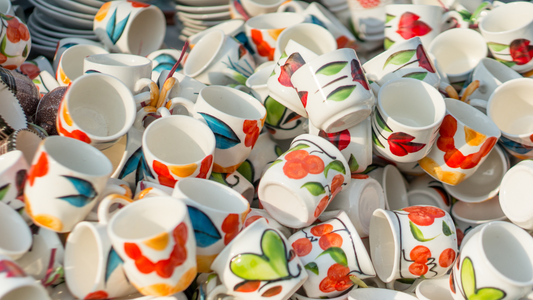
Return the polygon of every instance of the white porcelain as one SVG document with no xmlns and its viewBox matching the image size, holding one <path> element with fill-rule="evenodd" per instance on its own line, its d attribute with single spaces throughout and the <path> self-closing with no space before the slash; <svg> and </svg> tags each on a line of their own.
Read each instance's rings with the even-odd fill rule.
<svg viewBox="0 0 533 300">
<path fill-rule="evenodd" d="M 199 13 L 193 13 L 178 11 L 177 14 L 179 16 L 184 16 L 191 19 L 202 20 L 226 20 L 230 18 L 230 12 L 228 11 L 216 12 L 205 13 L 207 12 Z"/>
<path fill-rule="evenodd" d="M 269 226 L 277 230 L 283 234 L 287 239 L 292 235 L 292 230 L 282 225 L 269 215 L 267 211 L 263 209 L 251 208 L 245 219 L 244 223 L 243 228 L 245 228 L 249 226 L 256 221 L 260 219 L 265 219 L 265 220 Z"/>
<path fill-rule="evenodd" d="M 152 81 L 157 82 L 160 76 L 161 72 L 165 70 L 170 71 L 178 61 L 181 55 L 181 51 L 174 49 L 161 49 L 153 52 L 146 56 L 148 59 L 152 60 L 152 72 L 151 77 Z M 179 65 L 175 72 L 177 72 L 183 68 Z"/>
<path fill-rule="evenodd" d="M 532 177 L 533 163 L 529 160 L 524 160 L 511 168 L 505 175 L 501 181 L 500 202 L 501 207 L 506 216 L 515 224 L 527 230 L 533 230 L 533 209 L 529 204 L 529 198 L 528 194 L 524 192 L 527 186 L 527 180 Z"/>
<path fill-rule="evenodd" d="M 64 9 L 59 9 L 55 6 L 49 4 L 45 2 L 37 0 L 32 0 L 36 8 L 47 18 L 54 19 L 69 26 L 74 29 L 89 30 L 92 28 L 92 19 L 88 18 L 93 16 L 86 14 L 81 14 L 85 17 L 79 17 L 76 13 L 76 16 L 72 16 L 70 12 Z"/>
<path fill-rule="evenodd" d="M 234 20 L 229 20 L 221 23 L 217 25 L 207 28 L 196 34 L 190 36 L 188 40 L 189 40 L 190 45 L 188 46 L 192 49 L 200 40 L 203 37 L 208 33 L 214 31 L 218 30 L 222 30 L 227 36 L 232 36 L 237 38 L 243 44 L 248 42 L 247 37 L 245 40 L 244 27 L 244 20 L 238 19 L 232 19 Z M 243 36 L 243 38 L 240 37 Z"/>
<path fill-rule="evenodd" d="M 471 29 L 455 28 L 446 31 L 438 35 L 431 43 L 428 48 L 428 52 L 433 54 L 447 75 L 450 82 L 455 83 L 465 81 L 473 70 L 488 53 L 486 43 L 481 34 Z"/>
<path fill-rule="evenodd" d="M 54 3 L 50 3 L 46 1 L 38 0 L 32 0 L 36 3 L 35 6 L 43 8 L 46 8 L 57 13 L 65 15 L 74 18 L 78 18 L 84 20 L 90 20 L 93 18 L 94 14 L 90 14 L 86 13 L 76 12 L 72 10 L 63 8 Z"/>
<path fill-rule="evenodd" d="M 301 23 L 289 27 L 283 30 L 276 41 L 276 46 L 274 56 L 274 60 L 278 60 L 278 64 L 282 65 L 280 58 L 284 52 L 289 56 L 293 53 L 287 47 L 291 39 L 292 40 L 302 46 L 316 54 L 318 56 L 328 53 L 337 49 L 337 43 L 335 38 L 329 30 L 317 24 L 309 23 Z"/>
<path fill-rule="evenodd" d="M 385 196 L 385 205 L 386 209 L 399 210 L 405 207 L 409 206 L 407 194 L 407 188 L 405 180 L 402 175 L 397 168 L 392 165 L 387 165 L 384 167 L 377 167 L 372 169 L 365 174 L 376 180 L 380 184 L 383 189 Z"/>
<path fill-rule="evenodd" d="M 369 34 L 383 33 L 386 20 L 385 6 L 388 4 L 392 4 L 393 0 L 380 0 L 379 3 L 373 2 L 365 7 L 361 8 L 360 2 L 357 0 L 348 0 L 349 8 L 354 26 L 355 30 L 360 33 L 364 37 Z"/>
<path fill-rule="evenodd" d="M 450 281 L 450 276 L 444 276 L 439 278 L 426 280 L 422 281 L 416 288 L 416 295 L 419 300 L 453 300 L 453 298 L 449 291 Z"/>
<path fill-rule="evenodd" d="M 368 288 L 364 289 L 358 289 L 351 291 L 349 295 L 348 300 L 361 300 L 382 299 L 406 300 L 413 300 L 417 299 L 415 296 L 405 293 L 388 289 L 380 288 Z"/>
<path fill-rule="evenodd" d="M 276 11 L 281 4 L 286 1 L 280 0 L 239 0 L 246 13 L 250 17 L 252 17 L 264 14 L 276 12 Z"/>
<path fill-rule="evenodd" d="M 188 17 L 181 15 L 177 15 L 176 13 L 177 18 L 184 23 L 188 23 L 201 26 L 214 26 L 222 23 L 228 21 L 226 20 L 214 20 L 216 21 L 208 20 L 200 20 L 192 19 Z"/>
<path fill-rule="evenodd" d="M 95 15 L 98 11 L 98 8 L 73 1 L 67 0 L 51 0 L 50 3 L 61 7 L 71 11 L 74 12 L 82 13 L 91 15 Z"/>
<path fill-rule="evenodd" d="M 3 192 L 3 195 L 0 201 L 1 202 L 9 206 L 15 210 L 21 210 L 24 206 L 23 191 L 23 187 L 29 167 L 27 162 L 23 155 L 22 151 L 18 150 L 10 151 L 0 156 L 0 182 L 2 182 L 2 186 L 0 188 Z"/>
<path fill-rule="evenodd" d="M 19 213 L 3 202 L 0 202 L 0 211 L 1 217 L 0 219 L 3 225 L 0 233 L 2 237 L 0 244 L 0 255 L 9 257 L 12 259 L 17 259 L 24 255 L 30 248 L 32 243 L 32 235 L 26 223 Z"/>
<path fill-rule="evenodd" d="M 251 204 L 253 202 L 255 194 L 255 188 L 251 181 L 249 181 L 248 177 L 244 177 L 239 171 L 235 171 L 229 174 L 219 173 L 211 173 L 209 180 L 214 181 L 229 187 L 237 192 Z"/>
<path fill-rule="evenodd" d="M 109 53 L 108 51 L 99 46 L 93 45 L 88 45 L 80 44 L 71 47 L 65 50 L 61 55 L 58 66 L 57 65 L 56 79 L 61 86 L 66 86 L 70 85 L 70 83 L 84 74 L 83 69 L 84 62 L 84 58 L 91 55 L 100 54 L 105 54 Z"/>
<path fill-rule="evenodd" d="M 417 178 L 409 184 L 407 196 L 408 198 L 409 206 L 418 205 L 429 205 L 433 206 L 438 207 L 450 213 L 452 199 L 441 182 L 436 180 L 429 176 L 424 175 Z"/>
<path fill-rule="evenodd" d="M 54 75 L 57 72 L 59 63 L 63 53 L 68 49 L 76 45 L 90 45 L 98 47 L 103 48 L 103 44 L 84 38 L 75 38 L 67 37 L 69 38 L 64 38 L 59 41 L 55 46 L 56 46 L 55 52 L 53 60 L 53 65 Z M 65 34 L 69 34 L 69 36 L 73 36 L 74 32 L 68 32 Z M 39 15 L 38 13 L 35 15 Z"/>
<path fill-rule="evenodd" d="M 3 271 L 0 277 L 0 299 L 5 300 L 25 299 L 40 300 L 51 300 L 45 288 L 38 282 L 36 282 L 34 278 L 25 274 L 23 270 L 9 257 L 4 255 L 0 255 L 0 264 L 2 265 Z"/>
<path fill-rule="evenodd" d="M 176 9 L 179 10 L 186 12 L 193 13 L 207 13 L 225 11 L 229 10 L 229 5 L 208 6 L 196 6 L 180 5 L 176 5 Z"/>
</svg>

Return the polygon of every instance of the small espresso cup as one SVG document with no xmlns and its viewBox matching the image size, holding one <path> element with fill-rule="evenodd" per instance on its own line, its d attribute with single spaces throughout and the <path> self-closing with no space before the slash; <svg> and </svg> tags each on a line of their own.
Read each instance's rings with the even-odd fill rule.
<svg viewBox="0 0 533 300">
<path fill-rule="evenodd" d="M 525 160 L 513 166 L 506 174 L 501 182 L 501 192 L 499 196 L 499 200 L 501 208 L 507 217 L 515 224 L 527 230 L 533 230 L 533 207 L 530 207 L 527 195 L 527 184 L 521 184 L 521 182 L 528 182 L 526 181 L 522 181 L 533 177 L 533 162 L 530 160 Z"/>
<path fill-rule="evenodd" d="M 458 251 L 455 227 L 452 219 L 448 213 L 439 208 L 431 206 L 410 206 L 400 210 L 388 211 L 380 209 L 374 211 L 370 225 L 370 243 L 371 255 L 377 275 L 383 282 L 387 283 L 387 287 L 392 287 L 396 279 L 405 278 L 436 278 L 445 275 L 453 265 Z"/>
<path fill-rule="evenodd" d="M 350 183 L 351 179 L 348 164 L 338 149 L 332 144 L 323 138 L 307 134 L 303 134 L 297 137 L 292 141 L 290 149 L 273 162 L 263 176 L 259 184 L 258 192 L 259 198 L 265 210 L 281 224 L 293 228 L 300 228 L 309 226 L 320 216 L 334 197 L 342 190 L 343 186 Z"/>
<path fill-rule="evenodd" d="M 266 117 L 266 111 L 263 105 L 252 96 L 239 90 L 228 87 L 220 86 L 210 86 L 201 90 L 196 103 L 188 99 L 180 97 L 171 99 L 167 104 L 167 108 L 173 105 L 182 104 L 194 118 L 201 120 L 206 123 L 215 135 L 216 141 L 216 145 L 213 168 L 213 172 L 220 173 L 233 173 L 244 162 L 251 152 L 262 128 Z"/>
<path fill-rule="evenodd" d="M 151 80 L 152 65 L 152 61 L 145 57 L 139 55 L 116 53 L 110 53 L 106 54 L 96 54 L 85 57 L 83 63 L 83 70 L 84 74 L 99 73 L 110 75 L 115 77 L 125 84 L 130 91 L 134 94 L 134 98 L 137 105 L 137 111 L 142 104 L 154 106 L 159 97 L 159 89 L 156 83 Z M 148 92 L 140 92 L 145 88 L 149 88 Z"/>
<path fill-rule="evenodd" d="M 448 98 L 445 101 L 447 111 L 439 130 L 439 134 L 435 145 L 427 155 L 419 161 L 420 166 L 432 177 L 446 184 L 455 186 L 473 175 L 478 168 L 485 160 L 500 137 L 500 131 L 496 125 L 484 114 L 473 107 L 459 100 Z"/>
<path fill-rule="evenodd" d="M 438 130 L 446 113 L 445 102 L 439 91 L 427 83 L 413 78 L 403 78 L 386 83 L 380 90 L 376 107 L 374 111 L 372 123 L 374 150 L 382 156 L 394 162 L 407 163 L 419 160 L 426 156 L 430 151 L 437 136 Z"/>
<path fill-rule="evenodd" d="M 110 53 L 101 46 L 86 44 L 80 44 L 72 46 L 64 51 L 59 59 L 59 63 L 57 67 L 56 75 L 56 79 L 60 86 L 66 86 L 70 85 L 72 81 L 83 75 L 83 59 L 88 56 L 98 54 L 103 54 Z"/>
<path fill-rule="evenodd" d="M 283 53 L 286 52 L 286 47 L 291 39 L 317 55 L 321 55 L 333 51 L 337 49 L 337 43 L 333 35 L 324 27 L 313 23 L 301 23 L 289 27 L 281 32 L 276 42 L 276 47 L 274 57 L 275 60 L 279 60 Z M 292 53 L 286 53 L 289 55 Z"/>
<path fill-rule="evenodd" d="M 156 6 L 134 1 L 123 1 L 119 2 L 109 2 L 102 5 L 94 18 L 93 29 L 95 33 L 105 46 L 114 52 L 127 53 L 132 53 L 145 56 L 158 49 L 163 42 L 166 28 L 165 17 L 162 11 Z"/>
<path fill-rule="evenodd" d="M 207 300 L 215 300 L 221 294 L 226 294 L 243 299 L 257 300 L 267 298 L 274 300 L 286 299 L 300 288 L 309 276 L 300 260 L 295 254 L 289 242 L 282 233 L 268 225 L 265 219 L 259 219 L 243 230 L 232 242 L 227 245 L 214 261 L 211 267 L 217 273 L 222 284 L 215 287 L 207 296 Z"/>
<path fill-rule="evenodd" d="M 113 247 L 120 257 L 124 261 L 123 268 L 131 284 L 143 295 L 163 297 L 172 295 L 186 289 L 195 278 L 197 273 L 196 260 L 196 244 L 193 230 L 186 205 L 181 201 L 168 196 L 164 197 L 153 197 L 147 200 L 136 201 L 124 207 L 112 216 L 107 226 L 107 231 Z"/>
<path fill-rule="evenodd" d="M 436 180 L 429 176 L 425 175 L 417 178 L 409 184 L 407 196 L 408 197 L 409 205 L 431 205 L 439 208 L 448 212 L 450 212 L 451 205 L 452 200 L 450 196 L 443 186 L 441 182 Z"/>
<path fill-rule="evenodd" d="M 135 104 L 132 94 L 121 81 L 111 76 L 103 74 L 87 74 L 75 80 L 65 94 L 61 103 L 56 121 L 57 130 L 61 136 L 72 138 L 85 142 L 101 150 L 107 149 L 116 143 L 132 127 L 135 117 Z"/>
<path fill-rule="evenodd" d="M 345 48 L 333 51 L 320 56 L 307 63 L 292 75 L 291 80 L 309 117 L 314 126 L 328 133 L 338 132 L 353 127 L 368 117 L 371 113 L 375 99 L 357 56 L 354 50 Z"/>
<path fill-rule="evenodd" d="M 508 152 L 519 159 L 528 159 L 533 158 L 533 128 L 531 128 L 529 119 L 533 112 L 533 107 L 531 107 L 528 101 L 528 96 L 533 90 L 533 83 L 527 78 L 509 80 L 495 90 L 489 99 L 487 106 L 487 114 L 492 121 L 496 124 L 501 131 L 501 143 Z"/>
<path fill-rule="evenodd" d="M 0 255 L 0 265 L 2 269 L 2 273 L 0 275 L 0 299 L 21 299 L 44 300 L 49 300 L 50 298 L 45 288 L 32 277 L 27 275 L 12 259 L 4 255 Z"/>
</svg>

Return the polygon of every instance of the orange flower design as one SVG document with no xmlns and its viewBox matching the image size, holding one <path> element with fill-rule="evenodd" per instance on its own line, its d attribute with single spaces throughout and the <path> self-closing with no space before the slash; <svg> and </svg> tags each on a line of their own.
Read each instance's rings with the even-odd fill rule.
<svg viewBox="0 0 533 300">
<path fill-rule="evenodd" d="M 34 182 L 37 177 L 41 177 L 45 176 L 48 172 L 49 168 L 47 156 L 46 152 L 42 152 L 36 164 L 32 165 L 29 172 L 27 181 L 29 182 L 30 186 L 33 186 Z"/>
<path fill-rule="evenodd" d="M 260 129 L 257 125 L 257 121 L 253 120 L 245 120 L 243 126 L 243 131 L 246 135 L 245 140 L 245 146 L 247 147 L 251 147 L 253 148 L 258 138 L 260 133 Z"/>
<path fill-rule="evenodd" d="M 175 185 L 177 181 L 170 173 L 168 166 L 156 160 L 154 160 L 152 166 L 154 171 L 158 176 L 159 184 L 173 188 Z"/>
<path fill-rule="evenodd" d="M 251 31 L 251 35 L 253 43 L 257 46 L 258 54 L 261 56 L 266 57 L 271 61 L 272 61 L 274 57 L 274 53 L 275 49 L 271 47 L 270 46 L 267 42 L 263 40 L 263 36 L 261 31 L 256 29 L 252 29 Z"/>
<path fill-rule="evenodd" d="M 95 21 L 99 22 L 103 21 L 107 14 L 112 3 L 109 1 L 102 5 L 99 10 L 95 16 Z"/>
<path fill-rule="evenodd" d="M 8 40 L 12 43 L 16 44 L 17 43 L 21 40 L 25 41 L 29 41 L 30 35 L 28 29 L 25 24 L 21 23 L 18 19 L 18 18 L 11 16 L 6 16 L 6 19 L 8 24 L 6 32 Z"/>
</svg>

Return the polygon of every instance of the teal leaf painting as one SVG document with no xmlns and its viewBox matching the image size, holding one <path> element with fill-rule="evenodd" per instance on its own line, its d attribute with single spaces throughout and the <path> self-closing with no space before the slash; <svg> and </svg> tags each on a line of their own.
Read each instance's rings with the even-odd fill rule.
<svg viewBox="0 0 533 300">
<path fill-rule="evenodd" d="M 91 70 L 87 70 L 83 73 L 87 74 L 98 73 L 102 73 L 100 71 L 89 69 Z"/>
<path fill-rule="evenodd" d="M 152 173 L 150 168 L 149 168 L 144 156 L 143 152 L 141 150 L 141 158 L 137 168 L 136 180 L 135 185 L 140 181 L 148 177 L 154 179 L 155 179 L 154 175 Z"/>
<path fill-rule="evenodd" d="M 152 60 L 155 61 L 160 64 L 162 63 L 166 63 L 174 65 L 177 62 L 175 58 L 172 56 L 168 54 L 161 54 L 159 55 Z"/>
<path fill-rule="evenodd" d="M 123 264 L 123 261 L 114 249 L 112 246 L 107 257 L 105 280 L 106 284 L 109 278 L 116 268 Z"/>
<path fill-rule="evenodd" d="M 126 177 L 133 172 L 137 170 L 138 166 L 141 161 L 142 157 L 142 147 L 139 147 L 128 159 L 125 164 L 120 173 L 118 177 L 118 179 L 122 179 Z"/>
<path fill-rule="evenodd" d="M 123 33 L 126 25 L 130 16 L 130 14 L 129 14 L 123 19 L 117 23 L 116 22 L 116 15 L 117 11 L 116 8 L 108 21 L 108 22 L 106 26 L 106 31 L 108 36 L 111 40 L 114 45 L 119 40 Z"/>
<path fill-rule="evenodd" d="M 71 176 L 65 175 L 61 176 L 65 178 L 75 187 L 79 194 L 68 195 L 66 196 L 58 197 L 58 199 L 64 200 L 68 202 L 72 205 L 76 207 L 83 207 L 89 203 L 97 197 L 97 193 L 93 186 L 90 182 L 83 179 Z"/>
<path fill-rule="evenodd" d="M 215 136 L 216 140 L 216 148 L 221 149 L 228 149 L 240 144 L 240 140 L 233 130 L 225 123 L 219 119 L 213 116 L 206 113 L 199 113 L 204 119 L 209 127 L 213 132 Z"/>
<path fill-rule="evenodd" d="M 328 28 L 325 25 L 320 19 L 315 16 L 311 14 L 310 17 L 311 24 L 312 23 L 320 26 L 326 29 Z"/>
<path fill-rule="evenodd" d="M 222 238 L 218 230 L 209 217 L 205 213 L 194 207 L 188 205 L 188 211 L 193 227 L 197 246 L 201 248 L 207 247 L 217 242 Z"/>
</svg>

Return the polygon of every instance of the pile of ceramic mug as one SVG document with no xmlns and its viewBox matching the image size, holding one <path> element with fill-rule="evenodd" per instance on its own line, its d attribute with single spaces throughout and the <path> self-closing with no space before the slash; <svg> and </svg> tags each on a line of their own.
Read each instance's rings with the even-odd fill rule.
<svg viewBox="0 0 533 300">
<path fill-rule="evenodd" d="M 141 299 L 275 299 L 351 299 L 489 300 L 529 298 L 533 287 L 533 204 L 528 187 L 533 178 L 533 102 L 533 45 L 533 4 L 442 0 L 395 1 L 389 0 L 349 0 L 324 2 L 350 12 L 348 26 L 318 2 L 237 0 L 228 3 L 233 18 L 192 35 L 182 50 L 160 49 L 166 28 L 163 12 L 151 4 L 126 0 L 104 3 L 94 16 L 93 30 L 100 42 L 74 38 L 60 40 L 52 64 L 44 57 L 26 60 L 31 49 L 31 33 L 18 17 L 0 14 L 2 24 L 0 52 L 0 216 L 0 300 Z"/>
</svg>

